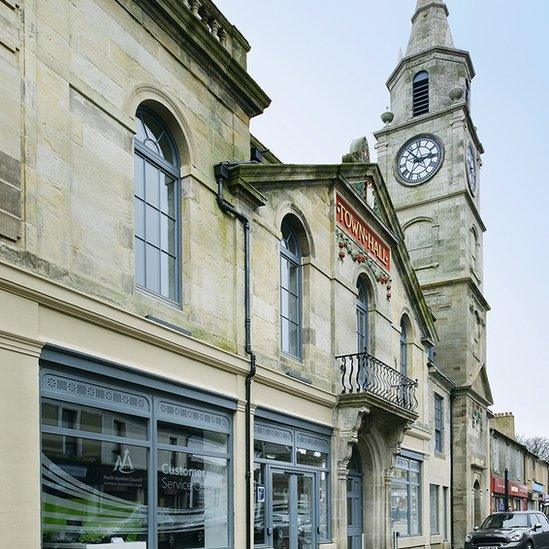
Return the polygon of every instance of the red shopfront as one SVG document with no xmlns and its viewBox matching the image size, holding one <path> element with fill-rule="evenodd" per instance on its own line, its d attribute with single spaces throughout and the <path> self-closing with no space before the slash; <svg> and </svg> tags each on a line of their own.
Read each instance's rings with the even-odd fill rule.
<svg viewBox="0 0 549 549">
<path fill-rule="evenodd" d="M 528 486 L 513 480 L 509 480 L 509 507 L 513 510 L 519 511 L 522 510 L 527 510 L 528 504 Z M 492 512 L 500 511 L 504 511 L 505 481 L 503 477 L 491 476 L 492 508 Z"/>
</svg>

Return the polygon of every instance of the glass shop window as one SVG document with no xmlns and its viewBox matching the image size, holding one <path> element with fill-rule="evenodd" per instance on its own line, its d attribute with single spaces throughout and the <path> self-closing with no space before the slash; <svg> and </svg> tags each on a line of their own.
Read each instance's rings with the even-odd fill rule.
<svg viewBox="0 0 549 549">
<path fill-rule="evenodd" d="M 106 544 L 115 547 L 131 543 L 131 549 L 217 549 L 231 546 L 230 480 L 231 470 L 230 439 L 231 419 L 227 415 L 167 402 L 153 394 L 140 395 L 55 373 L 47 373 L 42 376 L 42 549 L 87 549 L 91 546 Z"/>
</svg>

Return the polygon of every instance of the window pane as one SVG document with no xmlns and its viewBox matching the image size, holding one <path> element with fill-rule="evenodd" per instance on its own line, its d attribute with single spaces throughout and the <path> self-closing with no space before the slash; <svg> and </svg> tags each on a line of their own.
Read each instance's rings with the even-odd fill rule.
<svg viewBox="0 0 549 549">
<path fill-rule="evenodd" d="M 159 173 L 158 169 L 151 164 L 147 162 L 146 163 L 145 175 L 146 179 L 146 202 L 158 208 L 159 206 Z"/>
<path fill-rule="evenodd" d="M 282 257 L 281 258 L 281 287 L 287 289 L 289 289 L 289 267 L 290 263 L 289 262 L 286 258 Z"/>
<path fill-rule="evenodd" d="M 137 238 L 135 240 L 135 261 L 136 281 L 138 285 L 145 286 L 145 242 Z"/>
<path fill-rule="evenodd" d="M 391 514 L 392 530 L 400 533 L 400 535 L 408 535 L 408 493 L 406 485 L 392 484 L 391 487 Z"/>
<path fill-rule="evenodd" d="M 291 462 L 292 458 L 292 447 L 272 442 L 254 440 L 254 454 L 256 458 L 259 458 L 276 461 Z"/>
<path fill-rule="evenodd" d="M 411 486 L 410 489 L 411 498 L 410 501 L 410 508 L 411 528 L 410 535 L 416 535 L 421 533 L 420 526 L 420 503 L 419 487 L 415 486 Z"/>
<path fill-rule="evenodd" d="M 146 238 L 147 242 L 152 244 L 158 247 L 160 246 L 160 236 L 159 231 L 160 229 L 159 224 L 160 226 L 159 214 L 158 210 L 147 204 L 146 207 Z"/>
<path fill-rule="evenodd" d="M 288 292 L 287 291 L 287 290 L 282 288 L 281 291 L 281 315 L 285 317 L 287 320 L 289 317 L 289 301 L 290 297 Z"/>
<path fill-rule="evenodd" d="M 438 514 L 439 516 L 438 486 L 432 485 L 430 487 L 430 528 L 431 534 L 439 534 L 439 521 Z"/>
<path fill-rule="evenodd" d="M 163 173 L 160 173 L 160 207 L 163 212 L 173 218 L 175 218 L 175 211 L 174 188 L 174 179 L 171 177 Z"/>
<path fill-rule="evenodd" d="M 216 548 L 229 546 L 228 532 L 229 528 L 228 501 L 228 468 L 226 459 L 208 457 L 187 453 L 159 450 L 158 455 L 158 534 L 159 549 Z"/>
<path fill-rule="evenodd" d="M 265 517 L 266 491 L 265 464 L 254 464 L 254 544 L 266 544 L 265 527 Z"/>
<path fill-rule="evenodd" d="M 299 289 L 298 287 L 299 279 L 298 272 L 299 274 L 299 269 L 295 264 L 291 264 L 289 271 L 289 289 L 291 293 L 295 295 L 299 295 Z"/>
<path fill-rule="evenodd" d="M 148 449 L 130 445 L 43 434 L 42 491 L 42 531 L 44 547 L 71 548 L 110 542 L 116 536 L 126 542 L 147 540 L 147 488 Z M 72 439 L 69 453 L 66 444 L 67 439 Z"/>
<path fill-rule="evenodd" d="M 157 435 L 159 443 L 181 446 L 185 446 L 194 450 L 205 450 L 223 453 L 228 453 L 228 435 L 193 427 L 159 422 L 158 427 Z"/>
<path fill-rule="evenodd" d="M 159 293 L 160 291 L 160 264 L 160 251 L 147 243 L 146 248 L 146 287 L 154 292 Z"/>
<path fill-rule="evenodd" d="M 145 203 L 138 198 L 134 198 L 134 216 L 135 234 L 140 237 L 144 239 L 145 237 Z"/>
<path fill-rule="evenodd" d="M 289 319 L 297 323 L 299 322 L 299 300 L 295 295 L 294 297 L 293 295 L 289 297 Z"/>
<path fill-rule="evenodd" d="M 300 464 L 312 466 L 317 467 L 328 467 L 328 454 L 317 451 L 301 448 L 297 448 L 297 462 Z"/>
<path fill-rule="evenodd" d="M 147 420 L 143 418 L 108 410 L 81 405 L 64 403 L 48 399 L 43 399 L 42 406 L 42 424 L 59 426 L 51 420 L 52 415 L 61 416 L 62 420 L 60 427 L 67 429 L 74 429 L 87 432 L 145 440 L 148 438 L 147 429 Z"/>
<path fill-rule="evenodd" d="M 282 350 L 288 353 L 290 352 L 290 324 L 288 320 L 284 318 L 281 318 L 281 346 Z"/>
<path fill-rule="evenodd" d="M 161 246 L 163 250 L 175 256 L 176 250 L 175 239 L 176 235 L 175 226 L 175 221 L 166 216 L 167 215 L 161 214 Z"/>
<path fill-rule="evenodd" d="M 321 540 L 327 540 L 329 536 L 328 524 L 329 516 L 329 494 L 328 490 L 329 482 L 329 474 L 323 471 L 319 473 L 319 531 Z"/>
<path fill-rule="evenodd" d="M 135 195 L 144 200 L 145 189 L 144 188 L 144 162 L 143 158 L 136 154 L 134 154 L 134 181 Z"/>
<path fill-rule="evenodd" d="M 292 356 L 298 357 L 300 356 L 299 341 L 299 326 L 296 324 L 291 322 L 289 323 L 290 335 L 290 347 L 289 351 Z"/>
</svg>

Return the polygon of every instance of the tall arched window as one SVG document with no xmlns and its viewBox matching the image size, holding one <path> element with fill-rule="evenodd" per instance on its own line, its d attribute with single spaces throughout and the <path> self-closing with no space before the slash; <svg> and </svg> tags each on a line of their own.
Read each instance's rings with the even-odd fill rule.
<svg viewBox="0 0 549 549">
<path fill-rule="evenodd" d="M 429 75 L 427 71 L 420 71 L 413 77 L 413 116 L 418 116 L 429 112 Z"/>
<path fill-rule="evenodd" d="M 280 243 L 280 268 L 281 272 L 280 295 L 281 310 L 280 314 L 281 324 L 281 350 L 297 358 L 301 358 L 301 252 L 298 238 L 294 230 L 286 220 L 282 224 L 282 239 Z"/>
<path fill-rule="evenodd" d="M 358 293 L 356 303 L 356 328 L 357 350 L 360 353 L 366 351 L 368 347 L 368 290 L 363 278 L 359 278 L 357 285 Z"/>
<path fill-rule="evenodd" d="M 134 141 L 135 179 L 134 189 L 135 219 L 135 266 L 136 282 L 140 287 L 173 301 L 179 301 L 180 294 L 178 270 L 179 258 L 179 178 L 180 174 L 178 153 L 173 139 L 165 124 L 149 109 L 142 108 L 137 111 L 137 132 Z"/>
<path fill-rule="evenodd" d="M 403 375 L 407 375 L 408 369 L 408 329 L 406 319 L 407 318 L 403 317 L 400 326 L 401 330 L 400 335 L 400 370 Z"/>
</svg>

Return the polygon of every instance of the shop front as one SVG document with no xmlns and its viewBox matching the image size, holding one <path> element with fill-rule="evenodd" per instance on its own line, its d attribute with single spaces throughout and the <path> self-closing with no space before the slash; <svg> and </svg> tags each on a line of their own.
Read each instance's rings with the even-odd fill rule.
<svg viewBox="0 0 549 549">
<path fill-rule="evenodd" d="M 235 402 L 227 398 L 164 382 L 159 383 L 150 378 L 80 359 L 78 368 L 66 367 L 74 358 L 46 349 L 41 361 L 40 382 L 41 402 L 42 492 L 42 549 L 73 549 L 117 544 L 134 549 L 156 548 L 161 549 L 201 547 L 229 548 L 233 546 L 232 499 L 232 431 Z"/>
<path fill-rule="evenodd" d="M 539 511 L 539 510 L 543 511 L 543 484 L 533 481 L 531 484 L 531 489 L 528 494 L 528 509 L 533 510 Z"/>
<path fill-rule="evenodd" d="M 268 547 L 276 549 L 311 549 L 331 540 L 330 479 L 330 429 L 264 410 L 258 409 L 255 416 L 254 437 L 254 453 L 255 457 L 254 478 L 254 543 L 256 547 Z"/>
<path fill-rule="evenodd" d="M 528 510 L 528 486 L 513 480 L 508 480 L 508 496 L 509 498 L 508 509 L 515 511 Z M 502 477 L 492 476 L 491 481 L 492 503 L 492 512 L 505 511 L 505 479 Z"/>
</svg>

